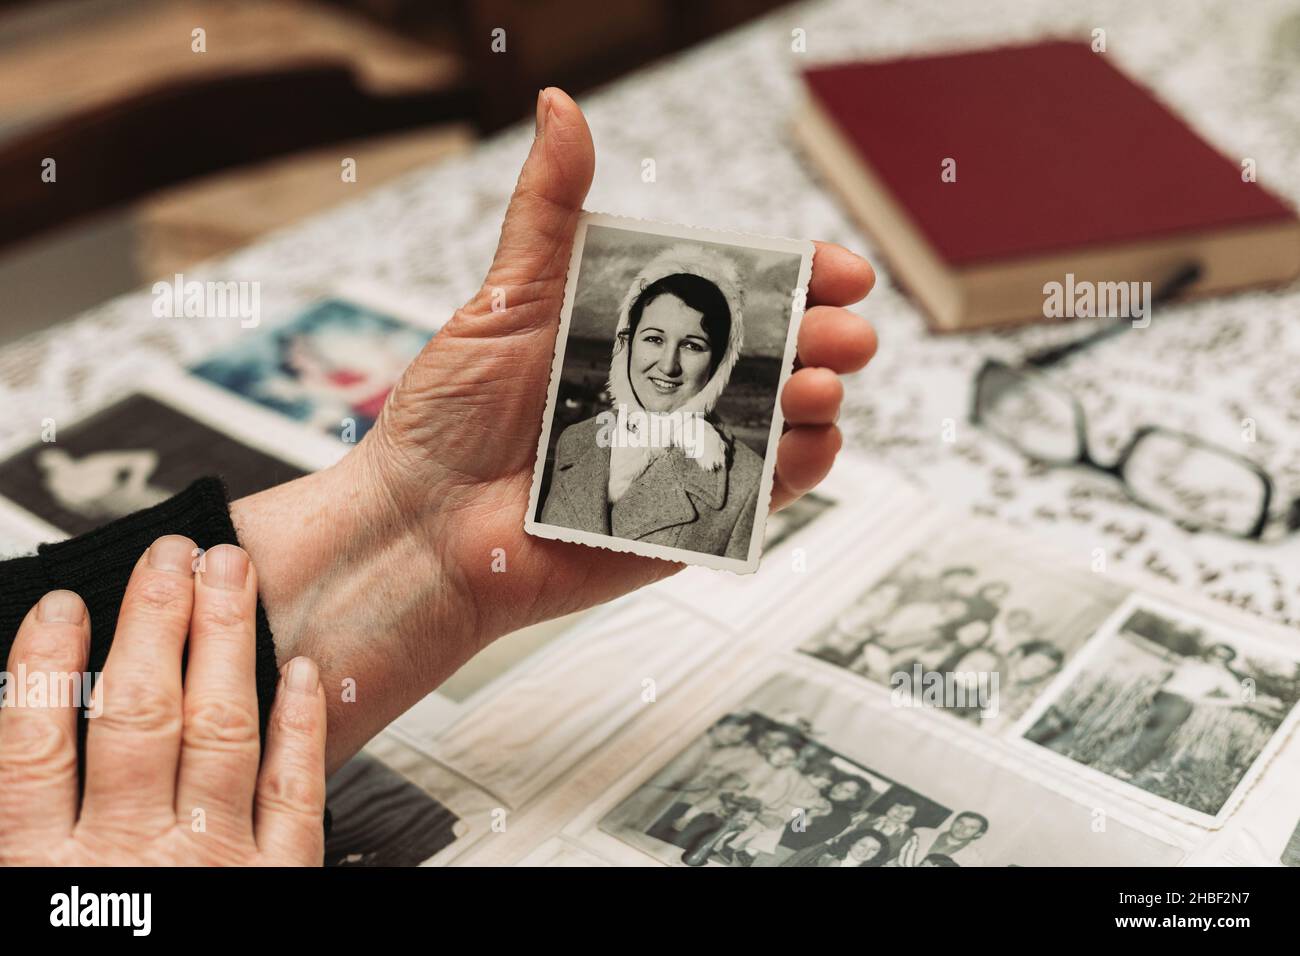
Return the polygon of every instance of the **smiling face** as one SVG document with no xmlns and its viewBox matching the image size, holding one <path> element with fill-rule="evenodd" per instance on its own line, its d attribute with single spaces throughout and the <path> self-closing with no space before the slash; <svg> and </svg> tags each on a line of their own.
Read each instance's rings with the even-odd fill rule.
<svg viewBox="0 0 1300 956">
<path fill-rule="evenodd" d="M 723 343 L 712 343 L 702 324 L 703 313 L 688 306 L 674 295 L 666 293 L 658 296 L 645 307 L 632 339 L 629 363 L 630 380 L 637 397 L 647 412 L 667 413 L 677 409 L 703 390 L 711 377 L 713 350 L 722 348 Z"/>
<path fill-rule="evenodd" d="M 893 821 L 901 823 L 908 823 L 915 815 L 917 811 L 916 806 L 899 803 L 891 806 L 887 811 L 886 816 Z"/>
<path fill-rule="evenodd" d="M 982 835 L 984 828 L 984 823 L 979 817 L 967 815 L 958 818 L 951 824 L 950 831 L 954 839 L 968 841 Z"/>
<path fill-rule="evenodd" d="M 839 801 L 848 801 L 858 799 L 861 795 L 861 786 L 856 780 L 843 780 L 833 786 L 829 792 L 829 796 L 832 800 Z"/>
<path fill-rule="evenodd" d="M 876 837 L 870 836 L 863 836 L 852 845 L 849 851 L 850 855 L 858 862 L 866 862 L 874 858 L 882 850 L 882 845 Z"/>
</svg>

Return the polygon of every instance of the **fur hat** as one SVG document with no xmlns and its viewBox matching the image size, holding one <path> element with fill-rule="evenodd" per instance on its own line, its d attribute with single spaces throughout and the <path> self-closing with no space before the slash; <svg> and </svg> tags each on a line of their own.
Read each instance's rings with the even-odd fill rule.
<svg viewBox="0 0 1300 956">
<path fill-rule="evenodd" d="M 730 312 L 730 331 L 724 351 L 710 379 L 703 389 L 673 411 L 682 420 L 691 413 L 708 420 L 741 354 L 743 338 L 743 295 L 738 268 L 730 258 L 707 247 L 692 243 L 683 243 L 668 248 L 654 257 L 636 277 L 624 298 L 619 313 L 611 360 L 608 387 L 616 405 L 624 405 L 629 410 L 646 411 L 637 399 L 629 379 L 628 366 L 631 347 L 629 332 L 631 310 L 638 297 L 652 283 L 671 275 L 690 274 L 709 280 L 721 291 Z M 726 465 L 728 440 L 712 421 L 703 421 L 700 438 L 700 454 L 692 460 L 705 471 L 714 471 Z M 686 449 L 679 428 L 670 431 L 672 445 Z M 648 457 L 652 458 L 667 451 L 668 447 L 648 448 Z"/>
</svg>

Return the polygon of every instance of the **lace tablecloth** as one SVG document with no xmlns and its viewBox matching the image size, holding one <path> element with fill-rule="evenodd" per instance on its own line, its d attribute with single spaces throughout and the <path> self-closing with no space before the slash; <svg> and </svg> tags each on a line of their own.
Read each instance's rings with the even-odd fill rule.
<svg viewBox="0 0 1300 956">
<path fill-rule="evenodd" d="M 1300 12 L 1287 0 L 1261 0 L 1249 6 L 1181 0 L 1142 3 L 993 2 L 843 1 L 795 6 L 582 99 L 598 148 L 597 174 L 588 209 L 735 230 L 837 241 L 872 254 L 872 247 L 791 143 L 790 118 L 799 107 L 797 70 L 816 61 L 1027 41 L 1050 34 L 1088 37 L 1096 27 L 1106 30 L 1108 56 L 1155 91 L 1231 158 L 1254 158 L 1261 181 L 1293 203 L 1300 201 Z M 1300 536 L 1261 545 L 1190 533 L 1130 505 L 1107 479 L 1034 467 L 966 424 L 971 376 L 986 355 L 1014 358 L 1033 346 L 1082 334 L 1084 324 L 962 337 L 933 337 L 926 332 L 917 310 L 882 267 L 877 288 L 861 309 L 877 326 L 883 346 L 871 369 L 851 379 L 842 424 L 851 447 L 896 469 L 945 500 L 1034 529 L 1087 561 L 1100 546 L 1111 566 L 1143 571 L 1300 627 Z M 1266 466 L 1291 494 L 1300 494 L 1300 287 L 1277 292 L 1254 292 L 1158 310 L 1152 325 L 1087 351 L 1054 373 L 1084 398 L 1097 450 L 1104 458 L 1141 423 L 1162 423 L 1231 445 Z M 267 324 L 347 280 L 364 280 L 411 293 L 448 312 L 474 291 L 494 250 L 500 219 L 532 134 L 531 121 L 490 140 L 464 158 L 429 168 L 266 239 L 226 259 L 186 272 L 186 279 L 258 280 Z M 0 388 L 8 413 L 0 419 L 0 440 L 37 432 L 45 417 L 70 419 L 124 392 L 165 364 L 191 361 L 241 333 L 237 319 L 155 319 L 149 290 L 141 290 L 18 343 L 0 353 Z M 1254 419 L 1257 441 L 1242 442 L 1242 420 Z M 645 158 L 655 159 L 656 182 L 641 181 Z M 806 53 L 792 52 L 793 30 L 804 30 Z M 956 422 L 956 441 L 944 441 L 945 420 Z"/>
</svg>

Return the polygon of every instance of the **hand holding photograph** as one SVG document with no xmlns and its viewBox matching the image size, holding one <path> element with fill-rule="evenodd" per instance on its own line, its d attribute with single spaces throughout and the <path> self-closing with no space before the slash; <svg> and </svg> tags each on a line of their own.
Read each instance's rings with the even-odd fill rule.
<svg viewBox="0 0 1300 956">
<path fill-rule="evenodd" d="M 554 365 L 525 528 L 531 535 L 745 573 L 756 571 L 772 487 L 776 445 L 783 424 L 778 395 L 793 366 L 797 330 L 811 274 L 813 248 L 810 242 L 750 237 L 586 213 L 578 227 L 561 316 Z"/>
</svg>

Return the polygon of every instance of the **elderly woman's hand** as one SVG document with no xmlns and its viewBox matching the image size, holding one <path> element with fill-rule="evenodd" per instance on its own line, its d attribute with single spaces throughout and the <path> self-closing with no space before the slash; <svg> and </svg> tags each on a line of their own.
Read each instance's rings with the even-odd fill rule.
<svg viewBox="0 0 1300 956">
<path fill-rule="evenodd" d="M 494 261 L 479 293 L 463 306 L 409 367 L 370 434 L 337 468 L 235 503 L 234 516 L 243 541 L 263 569 L 263 596 L 281 654 L 308 653 L 322 662 L 330 703 L 330 765 L 335 766 L 370 735 L 446 678 L 488 641 L 520 627 L 609 600 L 679 569 L 669 562 L 534 538 L 523 529 L 575 227 L 595 168 L 591 137 L 581 111 L 565 94 L 551 88 L 538 97 L 538 131 L 506 215 Z M 841 307 L 865 297 L 875 278 L 868 262 L 836 245 L 818 244 L 798 348 L 800 368 L 788 381 L 780 399 L 788 426 L 777 452 L 773 506 L 780 509 L 814 486 L 827 474 L 842 442 L 835 421 L 843 393 L 838 375 L 863 368 L 876 349 L 870 324 Z M 350 705 L 333 692 L 348 677 L 367 698 L 365 706 Z"/>
<path fill-rule="evenodd" d="M 206 552 L 194 573 L 196 549 L 189 538 L 169 536 L 158 539 L 139 560 L 125 593 L 110 654 L 93 699 L 69 698 L 86 668 L 90 634 L 85 605 L 72 591 L 51 591 L 26 615 L 10 652 L 8 702 L 0 713 L 0 862 L 10 865 L 320 865 L 323 853 L 325 707 L 316 667 L 308 658 L 293 659 L 283 670 L 268 730 L 266 754 L 259 773 L 258 707 L 254 683 L 256 574 L 242 549 L 224 544 Z M 84 794 L 78 794 L 77 710 L 88 713 Z M 50 691 L 38 700 L 33 695 L 38 685 Z M 188 657 L 183 681 L 182 654 Z"/>
</svg>

